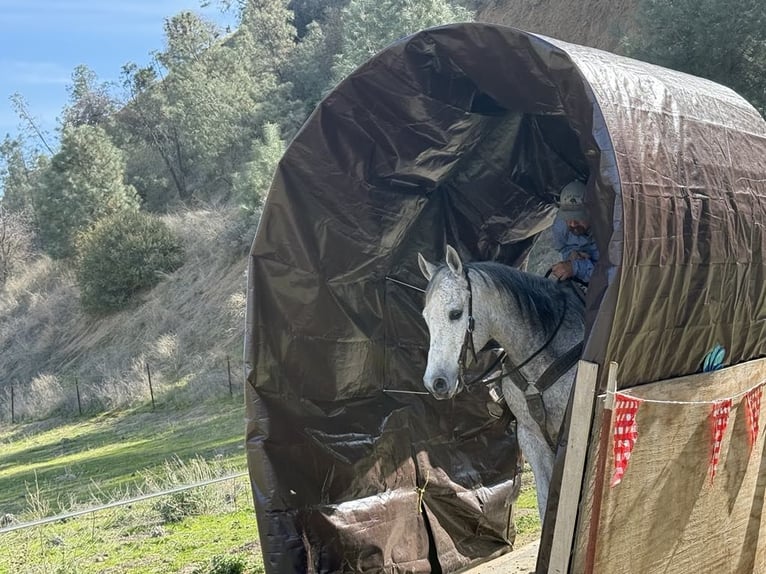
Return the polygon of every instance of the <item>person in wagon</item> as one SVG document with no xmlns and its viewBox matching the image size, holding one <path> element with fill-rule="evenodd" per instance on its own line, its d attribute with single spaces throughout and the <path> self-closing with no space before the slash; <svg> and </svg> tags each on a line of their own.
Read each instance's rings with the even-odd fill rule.
<svg viewBox="0 0 766 574">
<path fill-rule="evenodd" d="M 562 260 L 552 266 L 551 275 L 560 281 L 571 279 L 578 280 L 587 285 L 590 281 L 594 266 L 600 257 L 594 239 L 591 233 L 590 219 L 585 206 L 585 186 L 580 180 L 573 180 L 561 189 L 559 201 L 559 210 L 552 227 L 553 245 L 560 253 Z"/>
</svg>

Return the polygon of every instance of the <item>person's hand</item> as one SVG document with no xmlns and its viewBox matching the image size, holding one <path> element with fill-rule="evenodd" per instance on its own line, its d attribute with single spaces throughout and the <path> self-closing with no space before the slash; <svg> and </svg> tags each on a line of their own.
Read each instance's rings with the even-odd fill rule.
<svg viewBox="0 0 766 574">
<path fill-rule="evenodd" d="M 551 275 L 560 281 L 566 280 L 572 278 L 574 274 L 572 262 L 570 261 L 563 261 L 553 265 L 551 269 Z"/>
<path fill-rule="evenodd" d="M 569 256 L 568 258 L 570 261 L 577 260 L 589 259 L 589 255 L 586 252 L 572 251 Z"/>
</svg>

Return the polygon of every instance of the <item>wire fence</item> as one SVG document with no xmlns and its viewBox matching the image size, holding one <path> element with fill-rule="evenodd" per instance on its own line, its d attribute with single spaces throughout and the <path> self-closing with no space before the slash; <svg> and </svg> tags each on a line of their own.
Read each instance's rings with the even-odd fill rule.
<svg viewBox="0 0 766 574">
<path fill-rule="evenodd" d="M 194 572 L 209 572 L 203 566 L 213 558 L 239 555 L 250 564 L 249 572 L 259 572 L 262 564 L 253 504 L 246 472 L 236 472 L 133 497 L 25 522 L 18 522 L 7 514 L 0 517 L 0 572 L 131 572 L 140 567 L 140 571 L 155 572 L 175 571 Z"/>
<path fill-rule="evenodd" d="M 171 495 L 247 476 L 248 472 L 242 472 L 225 476 L 210 479 L 159 491 L 105 504 L 60 514 L 53 516 L 20 523 L 11 524 L 0 528 L 0 535 L 10 532 L 68 520 L 77 517 L 110 509 L 132 505 L 141 502 Z"/>
<path fill-rule="evenodd" d="M 0 423 L 16 424 L 23 421 L 40 420 L 53 415 L 81 416 L 148 401 L 154 410 L 162 401 L 171 398 L 178 401 L 186 392 L 191 402 L 196 398 L 215 396 L 227 393 L 232 397 L 241 390 L 242 380 L 235 381 L 232 375 L 232 358 L 227 355 L 212 365 L 206 364 L 202 374 L 191 383 L 187 380 L 182 384 L 177 381 L 185 379 L 176 373 L 169 376 L 146 361 L 128 377 L 104 377 L 90 378 L 67 374 L 57 375 L 45 374 L 23 384 L 15 381 L 0 387 Z"/>
</svg>

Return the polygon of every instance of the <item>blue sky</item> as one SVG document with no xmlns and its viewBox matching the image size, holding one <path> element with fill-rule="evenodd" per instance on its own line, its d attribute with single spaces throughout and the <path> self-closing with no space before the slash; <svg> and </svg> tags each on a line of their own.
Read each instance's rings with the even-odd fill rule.
<svg viewBox="0 0 766 574">
<path fill-rule="evenodd" d="M 185 10 L 192 10 L 216 21 L 224 21 L 216 6 L 200 9 L 200 0 L 0 0 L 0 140 L 8 133 L 15 135 L 19 130 L 19 121 L 11 105 L 10 96 L 17 92 L 25 98 L 33 115 L 54 138 L 55 120 L 68 100 L 66 88 L 71 82 L 71 73 L 78 64 L 85 64 L 96 73 L 100 81 L 119 81 L 122 65 L 131 61 L 143 66 L 151 62 L 151 52 L 164 48 L 163 23 L 166 18 Z"/>
</svg>

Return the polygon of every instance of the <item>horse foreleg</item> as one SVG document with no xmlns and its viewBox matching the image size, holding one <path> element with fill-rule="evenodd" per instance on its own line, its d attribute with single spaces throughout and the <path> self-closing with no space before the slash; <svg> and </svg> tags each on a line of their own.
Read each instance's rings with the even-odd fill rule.
<svg viewBox="0 0 766 574">
<path fill-rule="evenodd" d="M 518 425 L 517 430 L 518 442 L 524 456 L 530 464 L 534 477 L 537 491 L 538 511 L 542 523 L 547 504 L 548 493 L 552 475 L 555 458 L 553 453 L 539 428 L 530 428 L 524 425 Z"/>
</svg>

